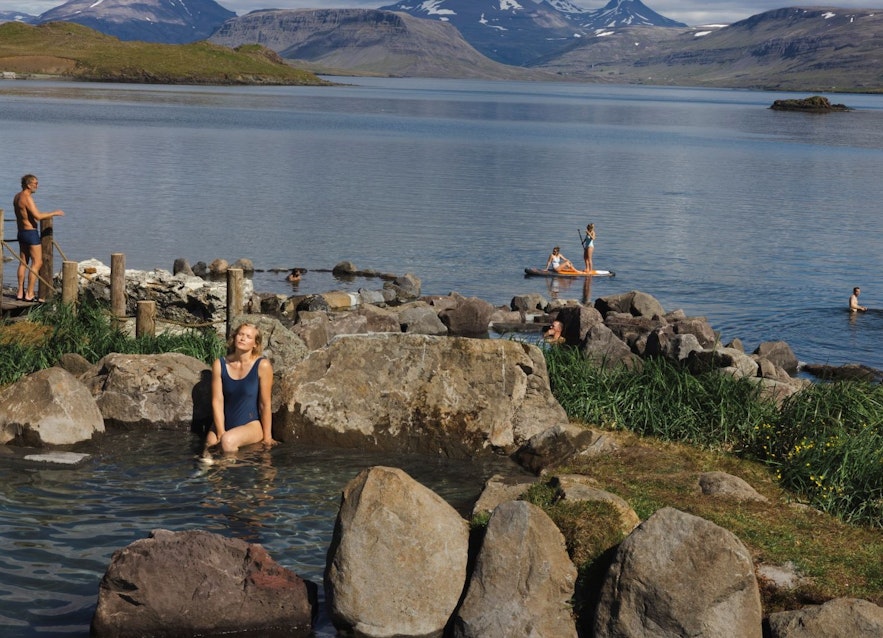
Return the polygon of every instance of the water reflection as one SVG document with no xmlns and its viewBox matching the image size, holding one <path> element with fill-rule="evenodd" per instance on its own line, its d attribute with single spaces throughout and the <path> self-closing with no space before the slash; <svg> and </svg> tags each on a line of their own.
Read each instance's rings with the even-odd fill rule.
<svg viewBox="0 0 883 638">
<path fill-rule="evenodd" d="M 202 504 L 208 511 L 206 516 L 225 526 L 232 536 L 254 543 L 265 543 L 264 529 L 272 523 L 270 513 L 274 498 L 275 482 L 278 471 L 274 466 L 270 449 L 255 448 L 250 450 L 242 450 L 235 456 L 220 457 L 211 465 L 206 467 L 204 477 L 209 490 Z"/>
<path fill-rule="evenodd" d="M 568 294 L 572 287 L 576 290 L 580 289 L 574 285 L 579 280 L 582 285 L 581 303 L 587 305 L 591 305 L 591 290 L 593 277 L 549 277 L 546 282 L 547 292 L 551 299 L 560 299 L 562 294 Z"/>
</svg>

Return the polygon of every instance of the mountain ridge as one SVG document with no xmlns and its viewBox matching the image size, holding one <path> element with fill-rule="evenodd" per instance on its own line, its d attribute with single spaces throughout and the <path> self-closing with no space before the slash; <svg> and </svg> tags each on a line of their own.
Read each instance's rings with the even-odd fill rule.
<svg viewBox="0 0 883 638">
<path fill-rule="evenodd" d="M 407 13 L 415 17 L 451 23 L 460 31 L 466 41 L 490 59 L 509 65 L 524 66 L 541 57 L 547 56 L 566 47 L 570 42 L 598 32 L 626 26 L 687 26 L 660 15 L 638 0 L 611 0 L 602 9 L 590 10 L 583 9 L 565 0 L 549 1 L 503 2 L 496 0 L 435 0 L 431 2 L 415 2 L 411 0 L 403 0 L 394 4 L 382 6 L 379 10 Z"/>
</svg>

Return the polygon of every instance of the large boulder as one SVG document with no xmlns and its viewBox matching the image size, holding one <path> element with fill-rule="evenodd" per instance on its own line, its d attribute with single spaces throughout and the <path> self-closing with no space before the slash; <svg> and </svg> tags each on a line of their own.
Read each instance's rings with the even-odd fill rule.
<svg viewBox="0 0 883 638">
<path fill-rule="evenodd" d="M 544 356 L 537 346 L 513 341 L 401 334 L 339 335 L 325 348 L 313 352 L 277 387 L 282 408 L 275 414 L 274 433 L 277 439 L 353 447 L 371 446 L 395 451 L 414 451 L 463 457 L 493 450 L 509 454 L 540 431 L 568 421 L 565 413 L 551 393 Z"/>
<path fill-rule="evenodd" d="M 414 302 L 400 308 L 397 312 L 402 331 L 408 333 L 441 336 L 448 334 L 448 329 L 439 317 L 436 310 L 424 302 Z"/>
<path fill-rule="evenodd" d="M 690 636 L 712 638 L 761 638 L 762 613 L 760 597 L 751 555 L 738 538 L 730 532 L 704 519 L 668 507 L 659 510 L 633 531 L 619 546 L 602 585 L 594 629 L 594 638 L 645 638 L 651 636 Z"/>
<path fill-rule="evenodd" d="M 261 635 L 311 636 L 317 588 L 276 563 L 261 546 L 203 531 L 174 532 L 155 529 L 149 536 L 115 552 L 108 568 L 99 585 L 98 600 L 91 627 L 92 636 L 99 638 L 121 638 L 125 636 L 151 636 L 155 638 L 184 638 L 194 636 Z"/>
<path fill-rule="evenodd" d="M 787 343 L 783 341 L 776 341 L 772 342 L 763 342 L 755 349 L 754 354 L 772 362 L 787 372 L 792 374 L 797 371 L 799 362 L 793 351 Z"/>
<path fill-rule="evenodd" d="M 179 353 L 144 355 L 112 353 L 102 358 L 80 378 L 91 392 L 108 426 L 123 427 L 151 427 L 155 428 L 202 431 L 211 421 L 211 372 L 207 365 L 195 358 Z"/>
<path fill-rule="evenodd" d="M 529 636 L 533 638 L 576 638 L 577 634 L 571 606 L 577 571 L 567 554 L 564 537 L 549 517 L 538 507 L 524 501 L 509 501 L 499 505 L 491 515 L 464 600 L 455 617 L 453 635 L 457 638 L 510 638 L 514 636 Z"/>
<path fill-rule="evenodd" d="M 623 366 L 630 370 L 641 370 L 642 362 L 638 355 L 634 354 L 628 345 L 620 339 L 603 323 L 593 324 L 586 334 L 581 350 L 586 359 L 601 367 L 611 369 Z"/>
<path fill-rule="evenodd" d="M 417 637 L 440 636 L 459 600 L 465 582 L 468 551 L 468 524 L 443 499 L 397 468 L 374 467 L 363 471 L 345 487 L 329 551 L 324 583 L 330 615 L 335 626 L 340 630 L 367 637 Z"/>
<path fill-rule="evenodd" d="M 805 607 L 799 610 L 772 613 L 767 620 L 769 638 L 878 638 L 883 635 L 883 608 L 865 600 L 848 598 L 839 598 L 827 602 L 821 605 Z"/>
<path fill-rule="evenodd" d="M 594 307 L 605 317 L 610 313 L 624 313 L 639 317 L 651 318 L 664 316 L 665 312 L 661 304 L 649 294 L 638 291 L 633 291 L 623 294 L 600 297 L 595 300 Z"/>
<path fill-rule="evenodd" d="M 47 445 L 68 445 L 91 439 L 95 433 L 104 433 L 104 421 L 95 400 L 87 388 L 70 373 L 59 367 L 51 367 L 27 376 L 0 391 L 0 444 L 13 444 L 37 447 Z"/>
<path fill-rule="evenodd" d="M 494 306 L 488 302 L 475 297 L 465 298 L 458 295 L 450 295 L 455 302 L 451 307 L 441 310 L 438 315 L 443 324 L 447 327 L 448 333 L 453 336 L 478 336 L 487 334 L 491 318 L 495 310 Z"/>
</svg>

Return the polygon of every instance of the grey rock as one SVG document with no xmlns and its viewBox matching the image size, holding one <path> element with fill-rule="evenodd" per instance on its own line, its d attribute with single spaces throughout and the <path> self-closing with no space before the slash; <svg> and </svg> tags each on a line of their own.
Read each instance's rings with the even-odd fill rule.
<svg viewBox="0 0 883 638">
<path fill-rule="evenodd" d="M 350 446 L 370 445 L 382 449 L 439 453 L 460 457 L 495 451 L 511 453 L 538 432 L 568 421 L 565 412 L 551 394 L 544 357 L 536 346 L 510 341 L 400 334 L 341 335 L 311 354 L 280 382 L 277 388 L 282 406 L 275 416 L 276 435 L 279 439 Z"/>
<path fill-rule="evenodd" d="M 700 474 L 698 481 L 702 494 L 710 496 L 727 498 L 739 501 L 751 501 L 768 502 L 767 498 L 760 494 L 749 484 L 739 477 L 720 471 L 711 471 Z"/>
<path fill-rule="evenodd" d="M 878 638 L 883 635 L 883 608 L 865 600 L 849 598 L 838 598 L 817 606 L 809 606 L 799 610 L 772 613 L 767 620 L 770 638 Z"/>
<path fill-rule="evenodd" d="M 154 355 L 134 355 L 113 353 L 104 357 L 80 378 L 92 394 L 108 426 L 124 428 L 135 427 L 202 431 L 211 422 L 211 375 L 209 366 L 194 358 L 180 353 L 169 353 Z"/>
<path fill-rule="evenodd" d="M 576 638 L 577 634 L 570 603 L 573 595 L 577 572 L 568 556 L 562 534 L 548 516 L 538 507 L 524 501 L 511 501 L 500 504 L 492 513 L 463 602 L 455 615 L 453 637 L 458 638 L 510 638 L 514 636 L 527 636 L 538 638 Z"/>
<path fill-rule="evenodd" d="M 68 445 L 89 440 L 96 434 L 105 432 L 105 424 L 98 406 L 86 386 L 62 368 L 52 367 L 29 375 L 0 390 L 0 444 L 11 444 L 38 447 L 53 445 Z"/>
<path fill-rule="evenodd" d="M 334 533 L 329 550 L 324 582 L 330 615 L 336 628 L 366 637 L 416 636 L 440 636 L 458 602 L 465 581 L 468 550 L 468 525 L 449 504 L 398 468 L 374 467 L 363 471 L 344 488 Z"/>
<path fill-rule="evenodd" d="M 669 636 L 691 636 L 713 638 L 761 638 L 762 610 L 752 557 L 743 544 L 730 532 L 703 519 L 667 507 L 658 511 L 633 531 L 619 546 L 603 583 L 594 626 L 594 638 Z"/>
</svg>

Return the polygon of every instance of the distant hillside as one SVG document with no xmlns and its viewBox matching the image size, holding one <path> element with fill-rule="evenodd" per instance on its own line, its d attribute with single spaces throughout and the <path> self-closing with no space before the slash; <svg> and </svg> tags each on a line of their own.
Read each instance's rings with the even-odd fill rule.
<svg viewBox="0 0 883 638">
<path fill-rule="evenodd" d="M 137 42 L 124 42 L 78 24 L 58 22 L 35 26 L 14 22 L 0 23 L 0 71 L 9 71 L 21 75 L 60 75 L 80 80 L 174 84 L 250 84 L 311 85 L 328 84 L 313 74 L 291 67 L 272 51 L 258 45 L 251 45 L 234 50 L 205 42 L 177 45 Z"/>
<path fill-rule="evenodd" d="M 63 4 L 40 15 L 37 22 L 67 21 L 80 24 L 123 40 L 134 40 L 163 43 L 187 43 L 205 39 L 224 21 L 237 15 L 212 0 L 70 0 Z"/>
<path fill-rule="evenodd" d="M 466 42 L 456 28 L 448 23 L 418 19 L 405 14 L 376 10 L 342 9 L 317 10 L 275 10 L 257 11 L 226 21 L 209 40 L 214 43 L 232 47 L 247 43 L 259 43 L 277 52 L 284 58 L 310 64 L 309 68 L 316 70 L 399 76 L 500 79 L 555 79 L 544 72 L 502 65 L 483 56 Z"/>
<path fill-rule="evenodd" d="M 844 90 L 883 91 L 883 11 L 816 8 L 780 9 L 763 13 L 722 28 L 641 28 L 620 30 L 608 36 L 585 38 L 563 53 L 537 61 L 535 67 L 556 73 L 565 78 L 593 81 L 787 90 L 840 91 Z"/>
</svg>

